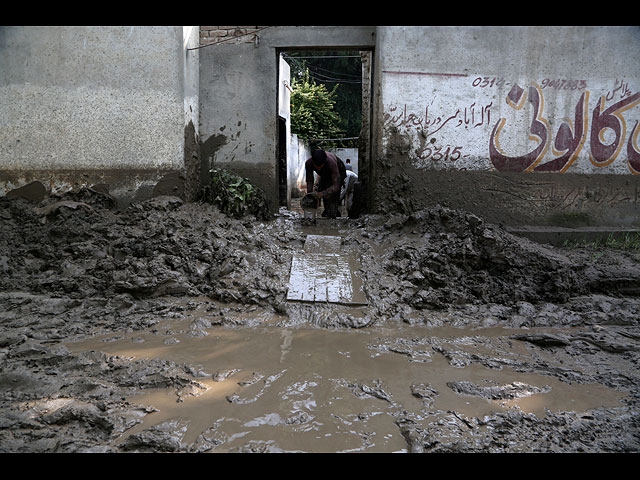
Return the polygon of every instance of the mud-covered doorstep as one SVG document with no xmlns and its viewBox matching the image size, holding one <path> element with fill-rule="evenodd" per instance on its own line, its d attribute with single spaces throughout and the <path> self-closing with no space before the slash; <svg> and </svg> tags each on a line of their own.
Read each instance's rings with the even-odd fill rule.
<svg viewBox="0 0 640 480">
<path fill-rule="evenodd" d="M 106 195 L 87 190 L 32 202 L 17 197 L 0 199 L 0 452 L 116 452 L 147 451 L 202 452 L 249 451 L 561 452 L 638 451 L 640 444 L 638 425 L 640 322 L 640 262 L 638 252 L 547 247 L 513 235 L 470 213 L 435 207 L 408 214 L 371 215 L 358 219 L 319 220 L 315 226 L 306 225 L 297 213 L 282 210 L 272 221 L 228 218 L 209 204 L 185 203 L 177 197 L 160 196 L 117 212 Z M 368 305 L 294 304 L 286 300 L 292 257 L 302 252 L 307 234 L 341 235 L 344 252 L 358 257 Z"/>
</svg>

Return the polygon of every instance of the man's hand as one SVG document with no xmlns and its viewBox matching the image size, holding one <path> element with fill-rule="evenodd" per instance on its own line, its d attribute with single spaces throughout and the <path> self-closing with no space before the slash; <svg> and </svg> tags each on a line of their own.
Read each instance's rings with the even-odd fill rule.
<svg viewBox="0 0 640 480">
<path fill-rule="evenodd" d="M 321 199 L 322 197 L 322 192 L 314 191 L 306 194 L 312 198 L 317 199 Z"/>
</svg>

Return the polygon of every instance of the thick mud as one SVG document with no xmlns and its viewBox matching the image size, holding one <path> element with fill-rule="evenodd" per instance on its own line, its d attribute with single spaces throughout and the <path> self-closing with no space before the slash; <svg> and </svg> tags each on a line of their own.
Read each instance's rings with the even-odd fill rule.
<svg viewBox="0 0 640 480">
<path fill-rule="evenodd" d="M 639 452 L 640 258 L 636 252 L 551 248 L 512 235 L 474 215 L 445 208 L 422 210 L 410 215 L 370 215 L 357 219 L 318 220 L 311 225 L 297 212 L 282 211 L 273 221 L 228 218 L 209 204 L 185 203 L 174 197 L 160 197 L 117 211 L 108 195 L 87 189 L 34 203 L 18 198 L 0 198 L 0 452 Z M 345 253 L 356 259 L 368 305 L 315 304 L 286 301 L 292 257 L 301 254 L 308 234 L 340 236 Z"/>
</svg>

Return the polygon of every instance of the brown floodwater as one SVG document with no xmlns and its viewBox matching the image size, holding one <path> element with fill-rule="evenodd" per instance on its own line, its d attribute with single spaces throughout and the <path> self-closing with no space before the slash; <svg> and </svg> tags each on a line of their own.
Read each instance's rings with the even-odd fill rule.
<svg viewBox="0 0 640 480">
<path fill-rule="evenodd" d="M 182 443 L 204 445 L 202 449 L 212 452 L 237 451 L 248 444 L 259 445 L 268 451 L 301 452 L 406 452 L 407 444 L 394 420 L 402 415 L 424 425 L 434 420 L 440 412 L 454 411 L 459 416 L 477 417 L 513 409 L 544 416 L 547 411 L 585 411 L 591 408 L 619 405 L 623 394 L 600 385 L 569 384 L 547 375 L 517 372 L 509 368 L 488 368 L 476 363 L 457 367 L 431 346 L 434 340 L 445 342 L 470 354 L 490 355 L 493 343 L 516 332 L 503 328 L 471 329 L 401 325 L 360 329 L 326 329 L 303 326 L 285 327 L 265 314 L 263 326 L 253 327 L 214 327 L 206 330 L 207 335 L 195 336 L 189 334 L 189 324 L 194 319 L 166 321 L 155 326 L 153 331 L 97 337 L 66 345 L 74 352 L 94 350 L 132 359 L 157 358 L 195 366 L 210 375 L 197 379 L 202 385 L 190 395 L 179 396 L 174 389 L 145 390 L 127 399 L 131 403 L 151 406 L 156 410 L 114 442 L 118 445 L 130 435 L 170 420 L 176 420 L 183 430 Z M 514 399 L 494 400 L 457 393 L 447 384 L 464 381 L 479 385 L 503 385 L 519 382 L 539 388 L 541 392 Z M 430 404 L 412 393 L 411 385 L 427 385 L 437 393 Z M 528 353 L 523 342 L 512 342 L 509 352 L 499 353 L 514 358 Z"/>
</svg>

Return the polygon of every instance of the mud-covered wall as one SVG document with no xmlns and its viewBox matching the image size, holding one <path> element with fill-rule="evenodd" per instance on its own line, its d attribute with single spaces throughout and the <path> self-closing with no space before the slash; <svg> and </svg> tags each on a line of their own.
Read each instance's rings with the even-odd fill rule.
<svg viewBox="0 0 640 480">
<path fill-rule="evenodd" d="M 198 65 L 188 61 L 185 46 L 194 38 L 181 27 L 17 27 L 0 27 L 0 196 L 36 180 L 51 192 L 100 184 L 116 197 L 130 200 L 151 195 L 155 190 L 178 193 L 184 192 L 185 135 L 195 138 L 197 134 L 197 112 L 187 116 L 186 109 L 197 109 L 197 75 L 184 73 L 188 62 L 196 72 Z M 191 121 L 192 130 L 185 130 Z"/>
<path fill-rule="evenodd" d="M 466 208 L 491 220 L 513 225 L 529 224 L 640 225 L 640 145 L 638 138 L 640 115 L 640 64 L 635 61 L 640 43 L 639 27 L 575 27 L 377 27 L 375 74 L 375 152 L 373 202 L 377 210 L 404 210 L 437 203 Z"/>
<path fill-rule="evenodd" d="M 291 49 L 302 49 L 310 47 L 364 49 L 372 48 L 375 42 L 375 27 L 359 26 L 305 26 L 233 27 L 201 27 L 200 70 L 200 126 L 202 165 L 202 179 L 206 182 L 208 169 L 223 166 L 250 180 L 264 190 L 275 212 L 278 207 L 278 165 L 277 158 L 278 76 L 279 52 Z"/>
</svg>

